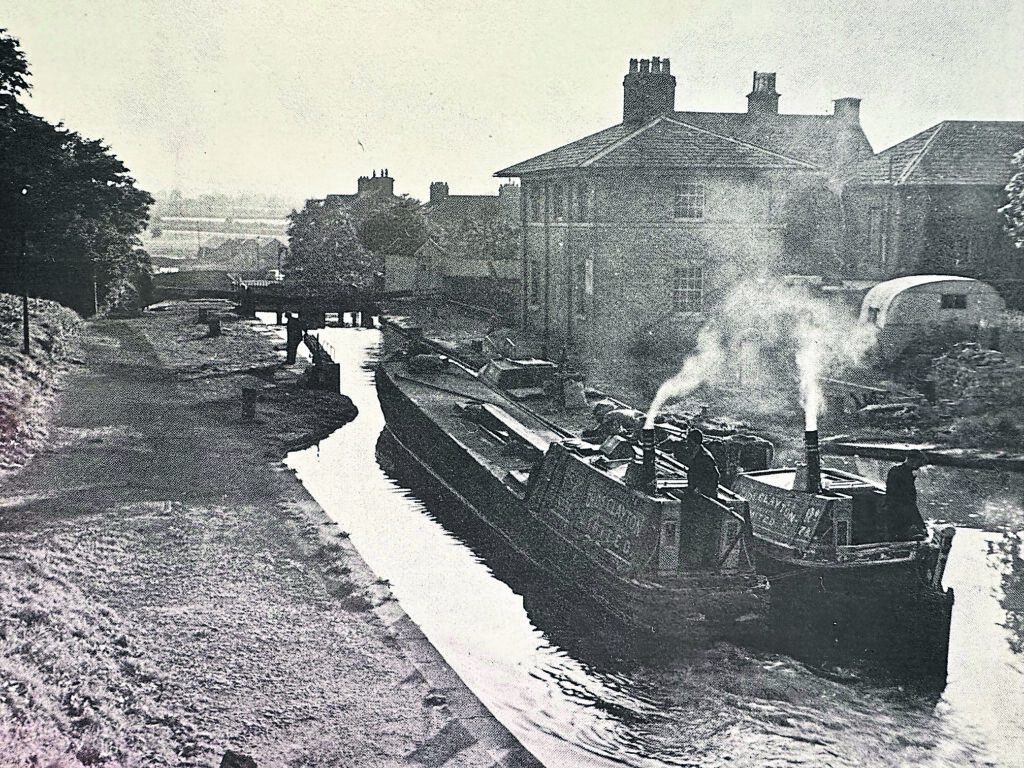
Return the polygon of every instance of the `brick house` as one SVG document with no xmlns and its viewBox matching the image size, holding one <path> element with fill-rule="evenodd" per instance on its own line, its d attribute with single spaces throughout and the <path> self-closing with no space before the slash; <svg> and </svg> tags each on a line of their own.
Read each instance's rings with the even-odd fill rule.
<svg viewBox="0 0 1024 768">
<path fill-rule="evenodd" d="M 405 290 L 440 293 L 448 299 L 472 306 L 486 308 L 500 315 L 515 317 L 520 294 L 519 257 L 514 247 L 506 248 L 518 223 L 519 203 L 519 186 L 502 184 L 497 195 L 451 195 L 446 182 L 433 182 L 430 186 L 430 198 L 421 209 L 430 235 L 410 261 L 388 256 L 386 260 L 386 284 L 389 290 Z"/>
<path fill-rule="evenodd" d="M 742 277 L 770 272 L 819 274 L 837 265 L 838 199 L 833 190 L 856 162 L 873 154 L 859 121 L 859 98 L 837 98 L 831 115 L 795 115 L 779 113 L 774 73 L 756 73 L 745 113 L 675 111 L 675 82 L 668 59 L 631 60 L 623 85 L 622 123 L 497 172 L 495 176 L 521 178 L 521 323 L 541 337 L 550 356 L 563 347 L 612 365 L 626 356 L 635 340 L 654 329 L 674 338 L 692 333 L 719 299 Z"/>
<path fill-rule="evenodd" d="M 861 163 L 854 176 L 844 184 L 842 193 L 844 274 L 878 281 L 904 275 L 928 273 L 958 275 L 983 280 L 996 286 L 1012 306 L 1024 307 L 1024 260 L 1003 231 L 1003 219 L 998 210 L 1005 202 L 1004 189 L 1014 171 L 1011 157 L 1024 146 L 1024 122 L 970 121 L 943 121 Z"/>
</svg>

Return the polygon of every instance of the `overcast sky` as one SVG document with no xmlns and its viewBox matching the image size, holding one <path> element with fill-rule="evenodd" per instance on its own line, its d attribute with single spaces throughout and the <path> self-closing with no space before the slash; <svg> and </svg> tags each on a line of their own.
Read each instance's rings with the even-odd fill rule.
<svg viewBox="0 0 1024 768">
<path fill-rule="evenodd" d="M 622 81 L 630 58 L 669 57 L 677 80 L 676 109 L 744 111 L 753 71 L 776 71 L 781 112 L 828 114 L 834 97 L 862 97 L 862 124 L 877 151 L 944 119 L 1024 120 L 1024 0 L 658 0 L 602 2 L 448 0 L 347 2 L 338 0 L 3 0 L 0 24 L 20 40 L 32 72 L 31 111 L 109 144 L 145 189 L 156 192 L 177 188 L 186 193 L 251 191 L 283 194 L 295 199 L 355 191 L 356 177 L 387 166 L 398 190 L 423 199 L 432 180 L 448 180 L 452 193 L 495 193 L 494 171 L 621 121 Z"/>
</svg>

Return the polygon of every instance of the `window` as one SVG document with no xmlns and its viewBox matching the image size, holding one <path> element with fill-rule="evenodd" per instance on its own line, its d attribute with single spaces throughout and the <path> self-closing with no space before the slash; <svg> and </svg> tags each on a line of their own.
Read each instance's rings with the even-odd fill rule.
<svg viewBox="0 0 1024 768">
<path fill-rule="evenodd" d="M 540 303 L 540 264 L 534 261 L 529 263 L 529 301 L 531 305 L 536 305 Z"/>
<path fill-rule="evenodd" d="M 870 252 L 873 263 L 885 267 L 885 261 L 883 219 L 883 212 L 881 207 L 874 206 L 869 209 L 868 216 L 868 240 Z"/>
<path fill-rule="evenodd" d="M 672 293 L 672 306 L 674 312 L 701 312 L 703 302 L 703 267 L 698 265 L 689 265 L 675 268 L 673 276 Z"/>
<path fill-rule="evenodd" d="M 575 217 L 576 221 L 583 222 L 587 220 L 589 213 L 588 198 L 589 190 L 586 185 L 581 184 L 576 188 L 575 205 Z"/>
<path fill-rule="evenodd" d="M 705 211 L 705 188 L 702 182 L 682 182 L 676 184 L 675 191 L 674 216 L 677 219 L 703 219 Z"/>
<path fill-rule="evenodd" d="M 531 189 L 530 200 L 530 220 L 534 222 L 539 222 L 543 221 L 543 205 L 541 189 L 535 187 Z"/>
<path fill-rule="evenodd" d="M 556 220 L 562 220 L 565 215 L 565 201 L 564 197 L 565 193 L 563 185 L 559 184 L 555 184 L 552 188 L 552 204 L 553 218 Z"/>
<path fill-rule="evenodd" d="M 583 316 L 586 314 L 586 306 L 587 266 L 586 261 L 581 261 L 576 265 L 575 274 L 575 279 L 573 287 L 575 309 L 576 315 Z"/>
<path fill-rule="evenodd" d="M 941 309 L 967 309 L 967 294 L 941 294 Z"/>
</svg>

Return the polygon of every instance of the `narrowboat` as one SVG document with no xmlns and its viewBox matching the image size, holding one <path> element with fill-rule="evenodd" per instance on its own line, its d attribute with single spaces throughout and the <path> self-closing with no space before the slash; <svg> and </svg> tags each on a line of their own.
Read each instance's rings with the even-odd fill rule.
<svg viewBox="0 0 1024 768">
<path fill-rule="evenodd" d="M 907 540 L 889 525 L 884 487 L 856 474 L 821 466 L 816 430 L 805 432 L 806 463 L 794 467 L 739 473 L 731 488 L 748 501 L 758 570 L 770 578 L 772 586 L 772 623 L 777 635 L 789 645 L 788 651 L 873 665 L 918 677 L 945 677 L 953 593 L 941 584 L 955 529 L 930 529 L 924 537 Z"/>
<path fill-rule="evenodd" d="M 493 376 L 484 376 L 443 355 L 395 353 L 376 365 L 376 386 L 388 430 L 395 443 L 502 540 L 579 599 L 593 605 L 634 636 L 671 638 L 696 643 L 720 639 L 741 640 L 764 632 L 768 607 L 768 581 L 754 570 L 747 505 L 740 496 L 722 487 L 715 500 L 690 492 L 684 466 L 655 448 L 654 430 L 644 430 L 639 446 L 619 435 L 596 444 L 574 435 L 524 404 L 524 392 L 507 392 L 489 383 Z M 531 389 L 533 379 L 515 382 Z"/>
</svg>

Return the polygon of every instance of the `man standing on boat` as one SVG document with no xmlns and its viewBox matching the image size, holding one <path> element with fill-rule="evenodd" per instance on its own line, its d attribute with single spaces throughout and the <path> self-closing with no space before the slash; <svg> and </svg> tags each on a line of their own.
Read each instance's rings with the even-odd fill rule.
<svg viewBox="0 0 1024 768">
<path fill-rule="evenodd" d="M 693 428 L 687 433 L 687 443 L 690 450 L 688 465 L 688 481 L 690 490 L 712 499 L 717 498 L 717 492 L 720 475 L 715 459 L 703 444 L 703 434 L 699 429 Z"/>
<path fill-rule="evenodd" d="M 917 496 L 914 471 L 927 464 L 927 458 L 922 451 L 916 450 L 909 452 L 902 462 L 892 467 L 887 474 L 886 489 L 886 502 L 892 534 L 896 540 L 906 541 L 927 538 L 927 529 L 917 505 Z"/>
</svg>

